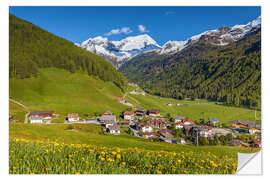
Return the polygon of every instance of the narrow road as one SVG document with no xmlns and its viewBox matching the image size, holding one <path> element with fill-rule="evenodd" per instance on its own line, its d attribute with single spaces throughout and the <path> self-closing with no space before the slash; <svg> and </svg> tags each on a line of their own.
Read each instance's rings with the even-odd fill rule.
<svg viewBox="0 0 270 180">
<path fill-rule="evenodd" d="M 25 116 L 25 120 L 24 123 L 28 123 L 28 117 L 29 113 L 28 112 Z"/>
<path fill-rule="evenodd" d="M 9 98 L 9 100 L 21 106 L 26 110 L 28 110 L 28 107 L 27 107 L 21 103 L 15 100 Z"/>
</svg>

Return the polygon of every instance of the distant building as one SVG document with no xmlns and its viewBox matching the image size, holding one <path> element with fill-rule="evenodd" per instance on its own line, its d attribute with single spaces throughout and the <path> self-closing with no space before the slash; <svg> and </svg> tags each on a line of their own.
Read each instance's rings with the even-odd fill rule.
<svg viewBox="0 0 270 180">
<path fill-rule="evenodd" d="M 257 138 L 259 139 L 255 139 L 250 142 L 250 147 L 257 148 L 261 148 L 261 139 Z"/>
<path fill-rule="evenodd" d="M 147 125 L 152 127 L 153 128 L 162 129 L 166 129 L 167 127 L 167 122 L 163 120 L 156 119 L 150 118 L 150 119 L 146 121 L 146 123 Z"/>
<path fill-rule="evenodd" d="M 166 129 L 160 129 L 159 131 L 158 129 L 158 134 L 160 134 L 160 136 L 167 139 L 171 139 L 175 137 L 172 135 L 170 130 Z"/>
<path fill-rule="evenodd" d="M 121 103 L 125 103 L 126 101 L 127 100 L 123 97 L 119 97 L 118 96 L 117 101 Z"/>
<path fill-rule="evenodd" d="M 112 115 L 104 115 L 100 117 L 99 120 L 101 124 L 103 124 L 107 129 L 107 127 L 116 123 L 116 116 Z"/>
<path fill-rule="evenodd" d="M 261 133 L 261 129 L 260 128 L 252 127 L 254 128 L 249 128 L 248 130 L 249 134 Z"/>
<path fill-rule="evenodd" d="M 102 115 L 103 116 L 110 116 L 114 114 L 110 111 L 109 110 L 105 111 Z"/>
<path fill-rule="evenodd" d="M 210 125 L 212 122 L 214 125 L 215 126 L 219 121 L 219 119 L 217 118 L 209 118 L 208 121 L 207 125 Z"/>
<path fill-rule="evenodd" d="M 31 113 L 30 111 L 28 118 L 29 116 L 30 123 L 42 123 L 45 121 L 43 120 L 48 120 L 52 119 L 53 115 L 53 111 L 32 111 Z"/>
<path fill-rule="evenodd" d="M 176 116 L 174 117 L 175 121 L 175 124 L 177 122 L 181 122 L 182 120 L 187 119 L 186 117 Z"/>
<path fill-rule="evenodd" d="M 120 134 L 120 126 L 117 124 L 115 123 L 111 125 L 108 125 L 107 129 L 107 133 L 108 132 L 111 134 Z"/>
<path fill-rule="evenodd" d="M 146 114 L 146 110 L 143 109 L 139 107 L 137 107 L 134 113 L 135 113 L 135 117 L 138 119 L 142 119 L 145 115 Z"/>
<path fill-rule="evenodd" d="M 134 120 L 135 114 L 134 112 L 130 111 L 125 111 L 124 114 L 124 119 L 127 120 Z"/>
<path fill-rule="evenodd" d="M 255 124 L 254 122 L 245 122 L 240 120 L 237 120 L 233 121 L 229 122 L 229 123 L 232 127 L 241 128 L 260 128 L 260 126 Z"/>
<path fill-rule="evenodd" d="M 79 121 L 79 117 L 78 114 L 72 113 L 74 114 L 68 114 L 67 116 L 67 120 L 70 122 L 75 122 Z"/>
<path fill-rule="evenodd" d="M 145 132 L 142 134 L 143 138 L 144 138 L 148 139 L 157 137 L 157 134 L 154 132 Z"/>
<path fill-rule="evenodd" d="M 153 109 L 149 110 L 149 114 L 148 112 L 149 116 L 156 117 L 160 116 L 160 110 L 158 109 Z"/>
</svg>

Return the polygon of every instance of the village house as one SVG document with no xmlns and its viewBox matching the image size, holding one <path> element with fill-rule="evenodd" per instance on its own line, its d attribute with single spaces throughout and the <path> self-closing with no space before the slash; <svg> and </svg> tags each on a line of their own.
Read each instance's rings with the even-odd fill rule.
<svg viewBox="0 0 270 180">
<path fill-rule="evenodd" d="M 156 117 L 160 116 L 160 110 L 158 109 L 151 109 L 152 110 L 149 110 L 148 114 L 150 115 L 148 116 Z"/>
<path fill-rule="evenodd" d="M 239 128 L 253 128 L 257 126 L 259 125 L 257 125 L 253 122 L 246 122 L 238 120 L 234 121 L 229 122 L 229 123 L 232 127 Z"/>
<path fill-rule="evenodd" d="M 191 120 L 189 119 L 185 119 L 180 122 L 182 122 L 184 126 L 190 126 L 194 125 L 194 122 Z"/>
<path fill-rule="evenodd" d="M 213 136 L 213 134 L 212 127 L 210 126 L 205 125 L 201 125 L 199 126 L 198 127 L 199 131 L 199 135 L 202 137 L 208 137 L 206 138 L 211 137 Z"/>
<path fill-rule="evenodd" d="M 130 120 L 128 121 L 134 120 L 135 114 L 133 111 L 125 111 L 124 114 L 124 120 Z"/>
<path fill-rule="evenodd" d="M 211 124 L 211 123 L 215 126 L 219 121 L 219 119 L 217 118 L 209 118 L 207 124 L 209 127 Z"/>
<path fill-rule="evenodd" d="M 67 116 L 67 120 L 70 122 L 75 122 L 79 121 L 79 117 L 78 114 L 72 113 L 73 114 L 68 114 Z"/>
<path fill-rule="evenodd" d="M 160 129 L 159 131 L 158 129 L 158 134 L 160 134 L 160 138 L 163 139 L 161 138 L 169 139 L 170 140 L 174 138 L 174 136 L 172 135 L 170 130 L 166 129 Z"/>
<path fill-rule="evenodd" d="M 148 139 L 157 137 L 157 134 L 154 132 L 144 132 L 142 135 L 142 137 Z"/>
<path fill-rule="evenodd" d="M 174 122 L 175 129 L 180 129 L 184 128 L 184 124 L 181 122 L 176 122 L 175 124 Z"/>
<path fill-rule="evenodd" d="M 114 114 L 110 111 L 109 110 L 105 111 L 102 115 L 103 116 L 110 116 Z"/>
<path fill-rule="evenodd" d="M 250 142 L 250 147 L 257 148 L 261 148 L 261 139 L 258 138 L 253 140 Z"/>
<path fill-rule="evenodd" d="M 188 118 L 185 117 L 176 116 L 174 117 L 175 121 L 175 124 L 177 122 L 181 122 L 183 120 Z"/>
<path fill-rule="evenodd" d="M 99 120 L 101 124 L 103 124 L 107 129 L 107 127 L 116 123 L 116 116 L 112 115 L 104 115 L 100 117 Z"/>
<path fill-rule="evenodd" d="M 84 123 L 95 124 L 99 124 L 99 121 L 96 119 L 84 119 Z"/>
<path fill-rule="evenodd" d="M 261 131 L 260 127 L 253 127 L 248 129 L 249 134 L 261 133 Z"/>
<path fill-rule="evenodd" d="M 153 128 L 145 123 L 146 122 L 138 122 L 135 124 L 135 128 L 137 131 L 148 132 L 152 132 L 153 130 Z"/>
<path fill-rule="evenodd" d="M 245 147 L 249 147 L 249 144 L 247 143 L 241 142 L 243 141 L 236 139 L 234 139 L 230 141 L 227 143 L 231 146 L 236 146 Z"/>
<path fill-rule="evenodd" d="M 118 124 L 114 123 L 115 124 L 109 125 L 105 128 L 108 128 L 106 129 L 108 133 L 109 132 L 111 134 L 115 134 L 116 135 L 120 134 L 120 126 Z"/>
<path fill-rule="evenodd" d="M 125 103 L 126 101 L 127 100 L 123 97 L 119 97 L 118 96 L 117 101 L 121 103 Z"/>
<path fill-rule="evenodd" d="M 173 106 L 175 104 L 171 103 L 168 103 L 167 106 Z"/>
<path fill-rule="evenodd" d="M 146 112 L 147 111 L 139 107 L 137 107 L 134 113 L 135 113 L 135 117 L 138 119 L 143 119 L 144 115 L 145 117 Z"/>
<path fill-rule="evenodd" d="M 48 120 L 52 119 L 53 115 L 53 111 L 32 111 L 31 113 L 30 111 L 29 117 L 30 123 L 42 123 L 45 121 L 43 120 Z"/>
<path fill-rule="evenodd" d="M 167 128 L 167 124 L 166 121 L 158 119 L 152 118 L 150 118 L 150 119 L 146 121 L 146 123 L 147 125 L 152 127 L 153 128 L 162 129 L 166 129 Z"/>
</svg>

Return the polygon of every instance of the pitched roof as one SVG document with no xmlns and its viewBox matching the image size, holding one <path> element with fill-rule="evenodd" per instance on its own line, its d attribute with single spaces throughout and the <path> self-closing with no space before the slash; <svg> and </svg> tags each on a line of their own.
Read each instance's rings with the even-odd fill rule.
<svg viewBox="0 0 270 180">
<path fill-rule="evenodd" d="M 113 125 L 109 125 L 108 128 L 110 130 L 120 130 L 120 126 L 118 124 L 114 123 Z"/>
<path fill-rule="evenodd" d="M 159 113 L 161 111 L 158 109 L 151 109 L 150 108 L 149 113 Z"/>
<path fill-rule="evenodd" d="M 217 118 L 209 118 L 209 121 L 214 122 L 219 122 L 219 119 Z"/>
<path fill-rule="evenodd" d="M 186 119 L 186 117 L 176 116 L 173 118 L 176 120 L 182 120 Z"/>
<path fill-rule="evenodd" d="M 125 110 L 124 115 L 134 115 L 134 112 L 132 111 L 126 111 Z"/>
<path fill-rule="evenodd" d="M 32 112 L 31 111 L 29 115 L 31 116 L 32 115 L 48 114 L 51 114 L 55 111 L 33 111 Z"/>
<path fill-rule="evenodd" d="M 242 124 L 248 127 L 248 128 L 259 127 L 261 126 L 255 124 L 254 122 L 245 122 L 240 120 L 237 120 L 229 122 L 229 124 L 236 124 L 237 123 Z"/>
<path fill-rule="evenodd" d="M 72 113 L 73 114 L 68 114 L 68 118 L 78 118 L 78 114 Z"/>
<path fill-rule="evenodd" d="M 104 117 L 104 115 L 100 117 L 99 120 L 105 123 L 109 123 L 117 121 L 116 120 L 116 116 L 114 115 L 105 115 Z"/>
<path fill-rule="evenodd" d="M 108 110 L 104 112 L 103 115 L 110 115 L 114 114 L 110 111 Z"/>
</svg>

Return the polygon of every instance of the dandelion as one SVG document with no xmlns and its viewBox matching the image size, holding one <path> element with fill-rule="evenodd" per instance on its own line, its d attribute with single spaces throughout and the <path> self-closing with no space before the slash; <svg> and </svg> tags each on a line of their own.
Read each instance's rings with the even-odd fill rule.
<svg viewBox="0 0 270 180">
<path fill-rule="evenodd" d="M 119 159 L 121 158 L 121 155 L 119 154 L 117 154 L 116 158 Z"/>
<path fill-rule="evenodd" d="M 40 160 L 37 156 L 36 160 L 39 161 Z"/>
<path fill-rule="evenodd" d="M 70 158 L 72 158 L 72 155 L 70 154 L 67 156 Z"/>
<path fill-rule="evenodd" d="M 184 173 L 187 174 L 188 174 L 188 171 L 184 170 Z"/>
<path fill-rule="evenodd" d="M 157 169 L 157 174 L 162 174 L 162 171 L 158 170 Z"/>
<path fill-rule="evenodd" d="M 75 174 L 80 174 L 80 172 L 76 172 Z"/>
<path fill-rule="evenodd" d="M 46 171 L 49 171 L 50 169 L 51 168 L 46 168 Z"/>
<path fill-rule="evenodd" d="M 183 161 L 179 159 L 178 158 L 177 162 L 180 163 Z"/>
<path fill-rule="evenodd" d="M 114 151 L 111 153 L 114 155 L 117 153 Z"/>
<path fill-rule="evenodd" d="M 232 174 L 235 174 L 235 170 L 232 170 Z"/>
<path fill-rule="evenodd" d="M 16 168 L 14 165 L 13 167 L 14 171 Z"/>
<path fill-rule="evenodd" d="M 126 162 L 122 162 L 121 165 L 124 166 L 126 165 Z"/>
</svg>

